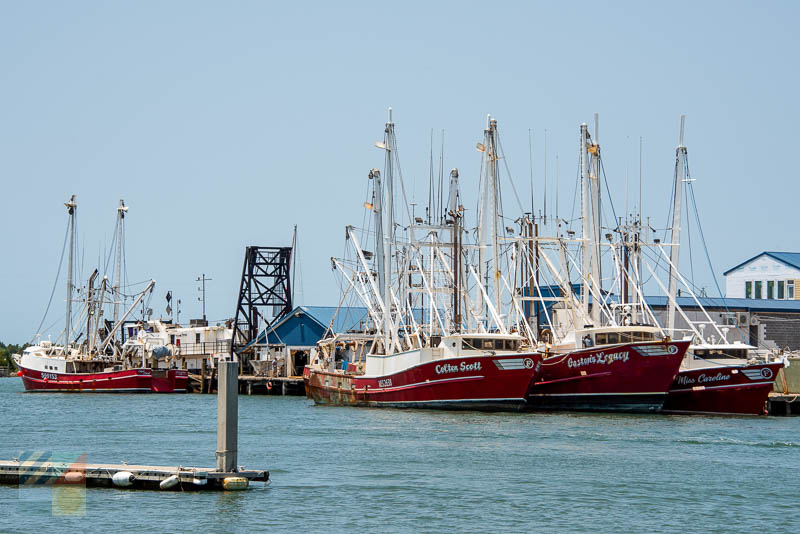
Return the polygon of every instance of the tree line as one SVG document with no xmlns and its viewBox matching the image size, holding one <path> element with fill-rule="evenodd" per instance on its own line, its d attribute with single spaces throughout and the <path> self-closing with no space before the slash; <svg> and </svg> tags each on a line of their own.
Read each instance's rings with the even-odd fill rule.
<svg viewBox="0 0 800 534">
<path fill-rule="evenodd" d="M 30 345 L 27 344 L 21 345 L 11 344 L 7 345 L 1 342 L 0 343 L 0 367 L 13 367 L 12 354 L 21 354 L 24 349 Z"/>
</svg>

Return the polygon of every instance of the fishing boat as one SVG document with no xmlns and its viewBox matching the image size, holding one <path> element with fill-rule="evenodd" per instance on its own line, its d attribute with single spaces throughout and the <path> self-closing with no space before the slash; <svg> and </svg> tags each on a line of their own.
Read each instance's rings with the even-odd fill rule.
<svg viewBox="0 0 800 534">
<path fill-rule="evenodd" d="M 63 346 L 55 345 L 48 341 L 43 342 L 25 349 L 17 361 L 19 369 L 18 374 L 22 379 L 26 391 L 47 392 L 150 392 L 152 387 L 152 371 L 148 368 L 131 368 L 125 369 L 121 363 L 97 358 L 85 359 L 79 351 L 73 350 L 65 352 Z"/>
<path fill-rule="evenodd" d="M 766 403 L 780 369 L 784 367 L 784 361 L 768 362 L 752 354 L 756 351 L 756 347 L 740 343 L 705 343 L 691 346 L 677 375 L 669 390 L 663 411 L 667 413 L 680 414 L 767 415 Z"/>
<path fill-rule="evenodd" d="M 330 369 L 308 366 L 304 370 L 304 379 L 308 396 L 318 404 L 376 407 L 496 410 L 519 410 L 525 405 L 528 388 L 541 362 L 541 355 L 522 350 L 522 337 L 512 335 L 484 334 L 479 337 L 472 335 L 454 335 L 437 338 L 427 346 L 388 355 L 371 353 L 366 355 L 364 366 L 350 364 L 346 370 Z M 326 349 L 334 349 L 334 342 L 320 345 L 322 355 L 329 354 Z"/>
<path fill-rule="evenodd" d="M 714 414 L 759 415 L 766 414 L 766 403 L 779 371 L 784 365 L 783 361 L 769 362 L 764 354 L 758 354 L 758 347 L 740 342 L 728 343 L 729 327 L 721 326 L 715 322 L 696 297 L 692 286 L 678 270 L 681 245 L 681 223 L 684 189 L 690 190 L 692 186 L 688 164 L 688 151 L 684 143 L 684 126 L 685 116 L 681 116 L 680 135 L 676 155 L 676 166 L 673 187 L 672 226 L 672 245 L 668 259 L 664 253 L 669 267 L 669 296 L 667 314 L 667 330 L 677 335 L 676 314 L 680 313 L 688 327 L 687 334 L 692 343 L 670 388 L 664 407 L 664 413 L 683 414 Z M 678 304 L 676 294 L 678 283 L 691 296 L 701 316 L 701 321 L 693 321 Z M 691 193 L 688 198 L 693 201 L 695 197 Z"/>
<path fill-rule="evenodd" d="M 89 278 L 81 315 L 86 321 L 79 321 L 81 328 L 73 328 L 72 306 L 76 289 L 73 284 L 73 262 L 75 246 L 75 223 L 77 208 L 75 194 L 65 205 L 68 210 L 69 250 L 67 276 L 66 325 L 61 337 L 61 344 L 43 340 L 25 349 L 22 354 L 13 356 L 19 369 L 17 374 L 22 380 L 26 391 L 55 392 L 151 392 L 153 385 L 153 371 L 145 366 L 123 358 L 115 337 L 121 326 L 145 296 L 152 292 L 155 282 L 151 279 L 144 289 L 137 295 L 129 309 L 119 318 L 119 259 L 122 253 L 118 252 L 117 274 L 112 293 L 115 297 L 113 321 L 110 328 L 102 319 L 106 295 L 109 283 L 107 277 L 103 277 L 100 287 L 95 286 L 99 274 L 96 268 Z M 128 209 L 121 200 L 118 210 L 118 235 L 121 236 L 123 218 Z"/>
<path fill-rule="evenodd" d="M 565 350 L 563 345 L 547 353 L 542 362 L 541 371 L 532 385 L 528 400 L 528 407 L 533 410 L 619 411 L 633 413 L 651 413 L 661 411 L 671 383 L 689 345 L 688 341 L 673 341 L 668 338 L 661 338 L 659 329 L 647 326 L 609 327 L 578 330 L 579 339 L 585 340 L 585 348 Z"/>
<path fill-rule="evenodd" d="M 502 320 L 475 271 L 465 265 L 463 214 L 458 188 L 458 170 L 451 171 L 448 203 L 434 195 L 424 218 L 409 215 L 406 238 L 399 238 L 394 214 L 395 188 L 402 185 L 402 177 L 395 177 L 396 140 L 390 111 L 383 141 L 375 144 L 386 152 L 384 174 L 375 168 L 368 173 L 373 193 L 364 206 L 374 213 L 375 253 L 363 250 L 355 227 L 347 227 L 346 237 L 354 253 L 353 260 L 332 258 L 333 265 L 347 283 L 347 292 L 356 296 L 368 309 L 369 320 L 363 331 L 331 336 L 320 341 L 311 362 L 303 372 L 307 396 L 319 404 L 377 407 L 497 410 L 519 410 L 525 405 L 527 393 L 541 361 L 541 354 L 533 350 L 519 323 L 513 328 Z M 469 297 L 465 282 L 466 271 L 475 276 L 474 290 L 482 293 L 482 304 L 476 307 Z M 497 217 L 484 212 L 484 230 L 497 223 Z M 491 310 L 492 324 L 478 318 L 478 309 Z M 481 259 L 489 246 L 486 234 L 482 234 Z M 494 250 L 493 269 L 499 269 L 498 251 Z M 494 131 L 496 122 L 486 126 Z"/>
<path fill-rule="evenodd" d="M 601 154 L 598 142 L 598 122 L 595 114 L 595 134 L 591 136 L 585 123 L 580 126 L 579 192 L 581 201 L 580 236 L 556 216 L 554 228 L 551 220 L 526 214 L 520 221 L 520 251 L 524 312 L 537 332 L 537 348 L 543 355 L 541 370 L 530 389 L 527 408 L 533 410 L 615 411 L 652 413 L 660 411 L 689 343 L 673 339 L 666 335 L 653 314 L 644 304 L 640 271 L 641 247 L 631 241 L 631 232 L 620 224 L 608 229 L 603 241 L 601 222 Z M 540 235 L 539 224 L 552 227 Z M 604 274 L 610 274 L 611 284 L 605 283 Z M 614 233 L 621 238 L 613 241 Z"/>
</svg>

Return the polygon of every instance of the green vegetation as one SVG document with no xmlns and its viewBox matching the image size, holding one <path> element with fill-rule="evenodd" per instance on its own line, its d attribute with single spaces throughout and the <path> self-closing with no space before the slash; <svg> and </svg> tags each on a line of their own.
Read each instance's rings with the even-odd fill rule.
<svg viewBox="0 0 800 534">
<path fill-rule="evenodd" d="M 6 345 L 0 341 L 0 367 L 5 367 L 14 368 L 14 366 L 12 358 L 12 354 L 21 354 L 24 349 L 29 345 L 27 344 L 21 346 L 13 344 Z"/>
</svg>

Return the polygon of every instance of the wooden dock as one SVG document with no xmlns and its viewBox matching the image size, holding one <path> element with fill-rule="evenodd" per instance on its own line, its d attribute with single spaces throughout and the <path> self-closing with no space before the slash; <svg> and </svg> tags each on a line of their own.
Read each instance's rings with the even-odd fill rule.
<svg viewBox="0 0 800 534">
<path fill-rule="evenodd" d="M 787 416 L 794 415 L 800 415 L 800 394 L 794 393 L 783 394 L 783 393 L 771 392 L 767 401 L 767 408 L 769 415 Z"/>
<path fill-rule="evenodd" d="M 243 478 L 250 482 L 269 482 L 269 472 L 244 470 L 225 473 L 212 468 L 176 467 L 117 464 L 82 464 L 71 462 L 7 461 L 1 460 L 0 465 L 0 483 L 32 487 L 36 486 L 60 484 L 77 484 L 89 487 L 115 487 L 133 489 L 147 489 L 181 491 L 208 490 L 223 490 L 226 479 Z M 114 477 L 123 472 L 123 477 Z M 132 477 L 125 476 L 128 472 Z"/>
<path fill-rule="evenodd" d="M 305 396 L 305 388 L 302 376 L 278 377 L 270 377 L 254 375 L 242 375 L 238 376 L 240 394 L 284 395 Z M 189 379 L 192 391 L 203 393 L 214 393 L 217 388 L 217 380 L 215 372 L 207 374 L 189 374 Z"/>
</svg>

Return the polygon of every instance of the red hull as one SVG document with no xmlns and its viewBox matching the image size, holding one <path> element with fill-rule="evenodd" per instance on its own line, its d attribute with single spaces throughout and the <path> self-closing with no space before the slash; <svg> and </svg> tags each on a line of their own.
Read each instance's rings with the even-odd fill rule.
<svg viewBox="0 0 800 534">
<path fill-rule="evenodd" d="M 303 370 L 307 396 L 318 404 L 381 407 L 498 410 L 520 409 L 525 403 L 525 396 L 541 360 L 540 354 L 510 354 L 506 355 L 462 357 L 423 363 L 401 372 L 384 376 L 367 378 L 357 375 L 316 370 L 307 367 Z"/>
<path fill-rule="evenodd" d="M 27 391 L 72 392 L 147 392 L 151 391 L 152 374 L 150 369 L 133 369 L 93 373 L 69 373 L 41 372 L 21 367 L 22 378 L 24 386 Z"/>
<path fill-rule="evenodd" d="M 168 370 L 157 370 L 153 371 L 151 389 L 154 393 L 186 393 L 188 385 L 188 370 L 170 369 Z"/>
<path fill-rule="evenodd" d="M 783 366 L 783 362 L 741 366 L 714 367 L 710 368 L 685 370 L 679 372 L 670 388 L 663 410 L 666 413 L 691 414 L 715 414 L 766 415 L 766 402 L 771 391 L 778 372 Z"/>
<path fill-rule="evenodd" d="M 590 411 L 657 412 L 661 410 L 668 390 L 675 377 L 690 342 L 675 342 L 646 342 L 626 344 L 600 348 L 586 348 L 563 355 L 547 357 L 543 360 L 541 372 L 532 386 L 528 399 L 528 407 L 535 410 L 569 410 Z"/>
</svg>

